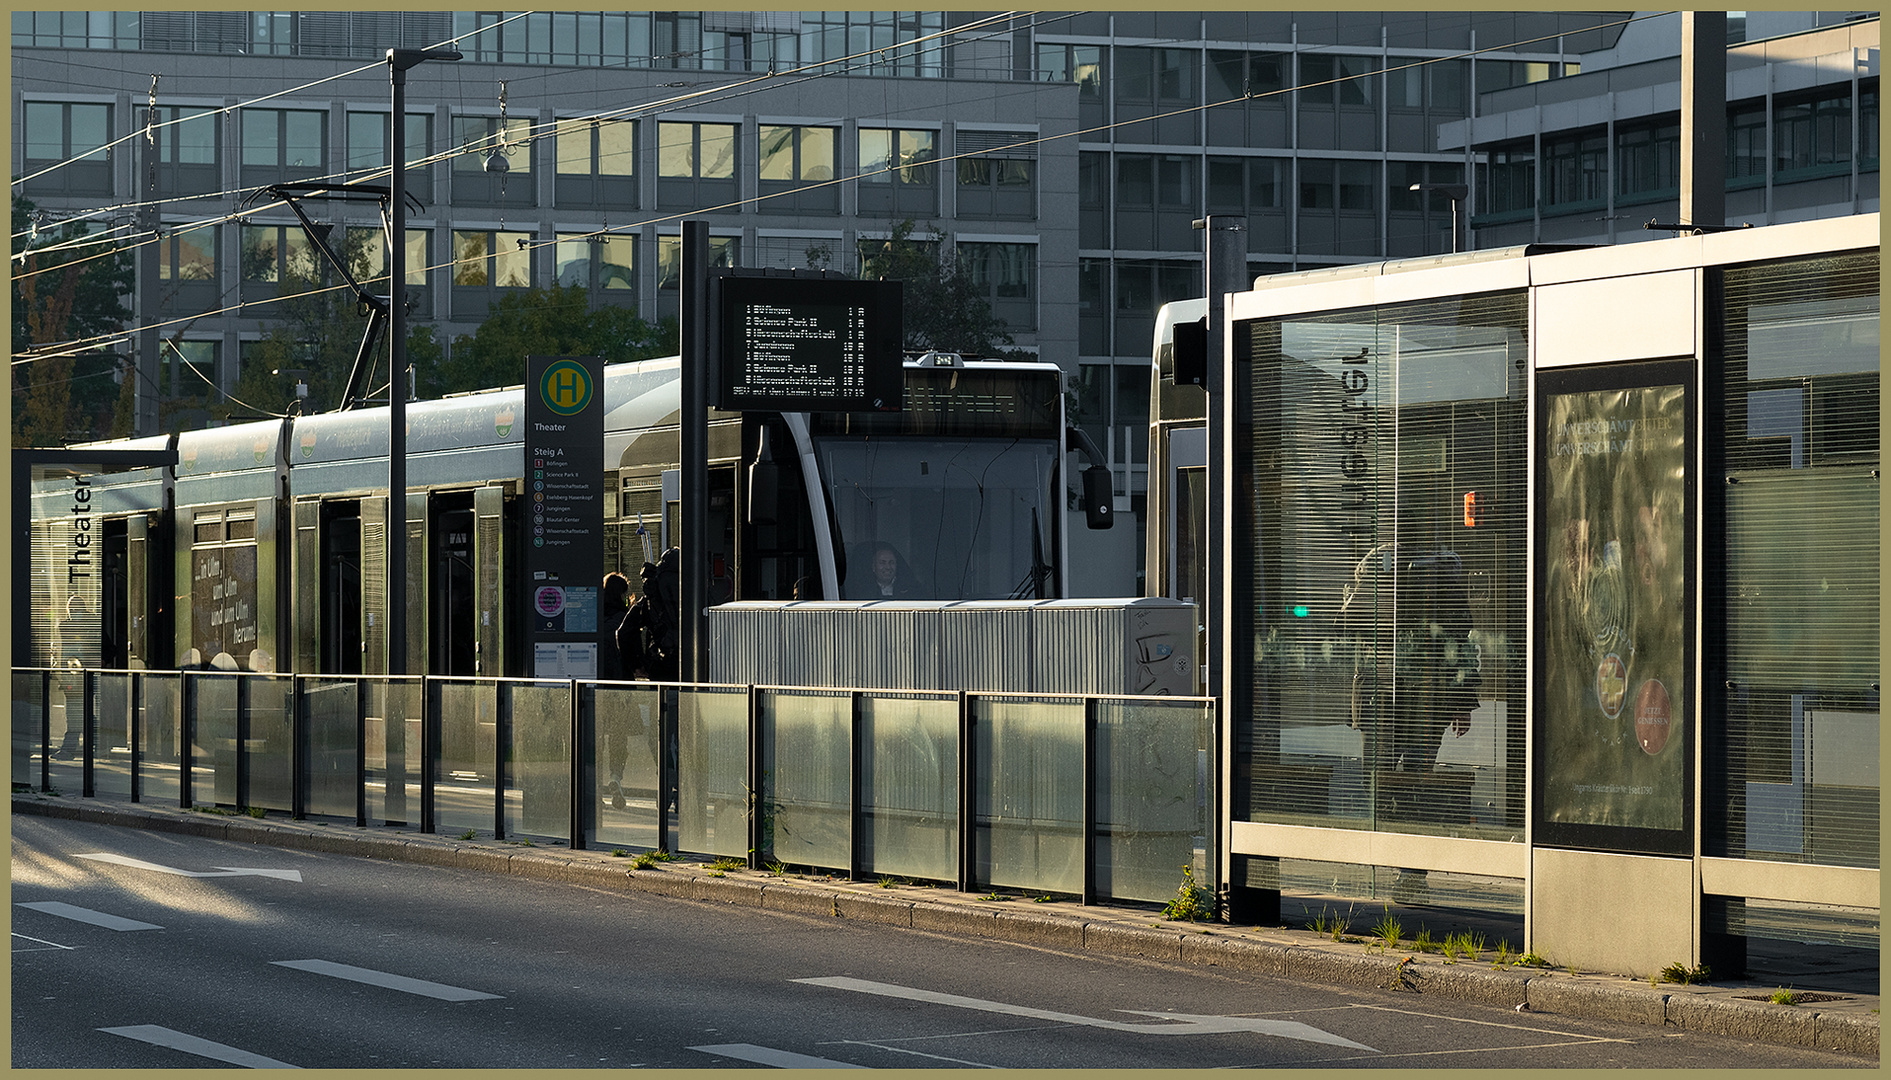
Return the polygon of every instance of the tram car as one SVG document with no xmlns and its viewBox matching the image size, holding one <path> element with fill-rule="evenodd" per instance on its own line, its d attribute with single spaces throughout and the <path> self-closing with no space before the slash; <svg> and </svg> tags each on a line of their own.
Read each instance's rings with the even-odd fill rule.
<svg viewBox="0 0 1891 1080">
<path fill-rule="evenodd" d="M 374 675 L 389 670 L 390 649 L 405 648 L 407 672 L 487 677 L 529 675 L 522 590 L 524 415 L 523 388 L 511 387 L 407 404 L 407 493 L 396 501 L 387 492 L 388 421 L 385 407 L 245 423 L 155 438 L 93 444 L 94 449 L 176 449 L 176 467 L 46 479 L 33 492 L 34 661 L 54 665 Z M 905 408 L 893 413 L 710 413 L 708 522 L 709 602 L 868 597 L 876 552 L 894 550 L 907 599 L 970 600 L 1066 596 L 1066 449 L 1081 442 L 1065 425 L 1063 374 L 1055 364 L 928 355 L 905 363 Z M 641 565 L 680 543 L 679 359 L 673 357 L 605 367 L 605 558 L 595 573 L 624 572 L 635 585 Z M 386 545 L 408 543 L 407 596 L 386 595 Z M 407 640 L 388 641 L 385 632 L 389 603 L 408 605 Z M 80 540 L 98 568 L 81 575 L 67 563 Z"/>
</svg>

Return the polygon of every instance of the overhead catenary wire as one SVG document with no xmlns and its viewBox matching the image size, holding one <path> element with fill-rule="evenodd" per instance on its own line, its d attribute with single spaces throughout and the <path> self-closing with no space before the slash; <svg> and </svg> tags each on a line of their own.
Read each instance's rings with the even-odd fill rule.
<svg viewBox="0 0 1891 1080">
<path fill-rule="evenodd" d="M 1259 92 L 1248 91 L 1239 97 L 1177 108 L 1164 112 L 1048 135 L 1020 138 L 1004 145 L 936 157 L 927 163 L 943 165 L 964 158 L 975 158 L 999 151 L 1032 148 L 1061 140 L 1096 135 L 1120 128 L 1256 100 L 1262 100 L 1325 86 L 1333 86 L 1359 78 L 1377 76 L 1449 61 L 1468 59 L 1488 53 L 1515 51 L 1525 46 L 1567 36 L 1558 32 L 1414 60 L 1369 71 Z M 553 240 L 526 244 L 524 251 L 537 250 L 566 242 L 623 234 L 649 226 L 675 222 L 698 215 L 737 210 L 743 206 L 839 184 L 854 183 L 865 177 L 892 173 L 909 166 L 890 165 L 882 169 L 806 184 L 783 192 L 733 200 L 726 203 L 656 214 L 635 221 L 580 233 L 562 234 Z M 566 123 L 581 123 L 595 120 L 636 118 L 643 110 L 662 111 L 677 102 L 716 93 L 706 90 L 700 94 L 678 96 L 580 117 L 559 118 L 546 125 L 533 125 L 534 129 Z M 189 316 L 192 320 L 257 306 L 344 289 L 344 284 L 258 301 L 249 301 Z M 408 168 L 438 163 L 465 154 L 487 152 L 487 140 L 434 154 L 421 161 L 405 163 Z M 259 207 L 172 229 L 173 233 L 219 224 L 253 215 L 269 207 Z M 825 67 L 866 56 L 875 56 L 904 46 L 896 45 L 863 51 L 837 60 L 826 60 L 793 69 L 797 71 Z M 1665 12 L 1636 15 L 1586 28 L 1590 30 L 1608 29 L 1662 16 Z M 767 74 L 718 89 L 725 92 L 765 82 L 769 87 L 783 85 L 777 75 Z M 429 272 L 458 264 L 459 260 L 451 257 L 422 267 L 419 272 Z M 392 176 L 393 166 L 367 171 L 359 179 L 374 179 Z M 791 81 L 789 85 L 848 72 L 822 72 Z M 729 100 L 759 91 L 747 88 L 713 100 Z M 959 27 L 934 35 L 927 35 L 928 39 L 951 36 Z M 364 284 L 388 281 L 386 274 L 369 278 Z M 1015 17 L 1015 13 L 1004 13 L 985 22 Z M 159 327 L 186 320 L 175 319 L 150 325 Z M 132 331 L 100 336 L 118 339 Z"/>
</svg>

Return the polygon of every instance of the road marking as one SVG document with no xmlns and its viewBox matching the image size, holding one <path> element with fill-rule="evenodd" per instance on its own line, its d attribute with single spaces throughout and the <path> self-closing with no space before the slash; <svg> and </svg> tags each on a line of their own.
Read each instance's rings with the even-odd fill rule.
<svg viewBox="0 0 1891 1080">
<path fill-rule="evenodd" d="M 245 876 L 255 876 L 275 878 L 299 883 L 302 879 L 299 870 L 218 867 L 209 872 L 194 872 L 166 866 L 111 853 L 88 853 L 75 856 L 85 859 L 191 878 L 207 878 Z"/>
<path fill-rule="evenodd" d="M 853 1069 L 866 1067 L 750 1044 L 723 1044 L 719 1045 L 687 1047 L 689 1049 L 769 1067 L 786 1068 Z"/>
<path fill-rule="evenodd" d="M 901 1053 L 954 1064 L 971 1068 L 996 1069 L 1000 1066 L 932 1054 L 891 1045 L 860 1040 L 842 1040 L 840 1045 L 850 1045 L 865 1046 L 893 1053 Z"/>
<path fill-rule="evenodd" d="M 354 966 L 316 959 L 271 962 L 275 965 L 382 987 L 447 1001 L 464 1001 L 501 998 L 501 996 Z"/>
<path fill-rule="evenodd" d="M 1189 1035 L 1246 1032 L 1357 1049 L 1377 1054 L 1376 1049 L 1295 1021 L 1133 1010 L 1119 1010 L 1135 1015 L 1155 1017 L 1168 1023 L 1134 1023 L 1100 1019 L 844 977 L 828 977 L 791 980 L 800 983 L 977 1010 L 1132 1033 L 1163 1035 Z"/>
<path fill-rule="evenodd" d="M 66 950 L 74 950 L 77 946 L 66 945 L 31 937 L 14 931 L 11 937 L 18 938 L 51 948 Z M 40 949 L 14 949 L 13 952 L 38 951 L 45 951 Z"/>
<path fill-rule="evenodd" d="M 121 917 L 57 901 L 19 903 L 17 906 L 68 919 L 117 931 L 135 931 L 164 929 L 158 925 Z"/>
<path fill-rule="evenodd" d="M 299 1067 L 246 1051 L 156 1025 L 137 1025 L 128 1027 L 102 1028 L 96 1030 L 235 1065 L 252 1068 L 294 1069 Z"/>
</svg>

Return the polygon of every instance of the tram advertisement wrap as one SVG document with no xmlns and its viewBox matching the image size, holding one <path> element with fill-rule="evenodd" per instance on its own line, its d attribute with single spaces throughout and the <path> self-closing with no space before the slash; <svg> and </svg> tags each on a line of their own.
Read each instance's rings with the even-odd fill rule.
<svg viewBox="0 0 1891 1080">
<path fill-rule="evenodd" d="M 257 647 L 257 548 L 252 542 L 194 548 L 191 555 L 191 643 L 200 655 L 199 663 L 248 670 L 270 670 L 270 665 L 251 654 Z M 218 664 L 218 656 L 228 656 L 228 661 Z"/>
<path fill-rule="evenodd" d="M 1547 403 L 1544 631 L 1546 659 L 1544 810 L 1548 822 L 1675 831 L 1684 827 L 1685 696 L 1684 601 L 1685 395 L 1680 385 L 1548 395 Z"/>
<path fill-rule="evenodd" d="M 598 357 L 530 356 L 528 360 L 525 401 L 524 523 L 524 603 L 529 617 L 533 677 L 594 679 L 597 671 L 597 620 L 603 559 L 603 436 L 604 426 L 603 363 Z"/>
</svg>

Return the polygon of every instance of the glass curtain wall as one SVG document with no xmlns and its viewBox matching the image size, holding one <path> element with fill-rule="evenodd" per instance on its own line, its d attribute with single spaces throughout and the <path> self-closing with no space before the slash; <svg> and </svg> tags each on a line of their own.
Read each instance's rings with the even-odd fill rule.
<svg viewBox="0 0 1891 1080">
<path fill-rule="evenodd" d="M 1244 538 L 1232 578 L 1236 683 L 1229 713 L 1235 732 L 1234 818 L 1242 820 L 1509 840 L 1520 840 L 1523 821 L 1523 666 L 1525 563 L 1525 296 L 1514 292 L 1247 322 L 1236 327 L 1235 535 Z"/>
</svg>

